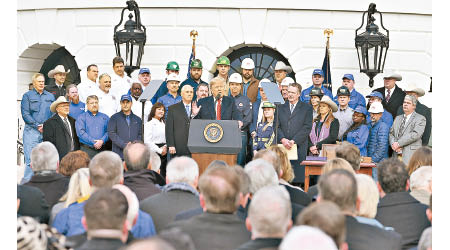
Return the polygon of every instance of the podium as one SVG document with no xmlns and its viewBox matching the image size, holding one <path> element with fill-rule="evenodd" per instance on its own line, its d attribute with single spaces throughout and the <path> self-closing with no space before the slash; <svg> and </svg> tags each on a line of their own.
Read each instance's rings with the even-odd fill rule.
<svg viewBox="0 0 450 250">
<path fill-rule="evenodd" d="M 242 146 L 241 132 L 237 121 L 233 120 L 209 120 L 193 119 L 190 124 L 188 142 L 188 147 L 194 160 L 198 163 L 199 169 L 199 175 L 201 175 L 212 161 L 217 160 L 225 161 L 229 165 L 235 165 L 237 161 L 237 156 Z"/>
</svg>

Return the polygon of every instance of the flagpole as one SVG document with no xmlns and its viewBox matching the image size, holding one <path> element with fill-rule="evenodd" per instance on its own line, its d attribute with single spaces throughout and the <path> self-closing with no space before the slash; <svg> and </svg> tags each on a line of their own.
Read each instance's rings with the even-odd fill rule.
<svg viewBox="0 0 450 250">
<path fill-rule="evenodd" d="M 329 44 L 330 36 L 334 34 L 333 29 L 330 29 L 328 28 L 324 30 L 324 35 L 328 36 L 327 37 L 326 45 L 327 57 L 327 67 L 330 67 L 329 56 L 330 58 L 329 48 Z M 325 87 L 328 88 L 329 88 L 330 83 L 328 81 L 328 68 L 325 73 L 326 74 L 325 78 L 326 80 Z"/>
<path fill-rule="evenodd" d="M 192 30 L 190 33 L 190 37 L 192 40 L 193 41 L 192 46 L 192 50 L 191 55 L 189 59 L 188 66 L 187 78 L 190 78 L 190 65 L 193 59 L 194 61 L 195 57 L 195 42 L 197 38 L 198 34 L 199 33 L 195 30 Z"/>
</svg>

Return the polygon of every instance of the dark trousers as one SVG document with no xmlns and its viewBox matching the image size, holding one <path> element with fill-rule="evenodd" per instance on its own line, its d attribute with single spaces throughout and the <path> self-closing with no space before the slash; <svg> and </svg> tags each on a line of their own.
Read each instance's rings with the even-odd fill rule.
<svg viewBox="0 0 450 250">
<path fill-rule="evenodd" d="M 166 177 L 166 173 L 167 159 L 168 151 L 167 154 L 163 156 L 159 154 L 158 154 L 161 160 L 160 170 L 160 174 L 165 178 Z M 161 147 L 165 145 L 165 143 L 161 143 L 163 144 L 155 144 L 159 147 Z"/>
<path fill-rule="evenodd" d="M 87 153 L 90 159 L 91 159 L 97 154 L 101 152 L 104 147 L 104 146 L 99 150 L 96 149 L 87 145 L 80 143 L 80 150 L 81 150 Z"/>
</svg>

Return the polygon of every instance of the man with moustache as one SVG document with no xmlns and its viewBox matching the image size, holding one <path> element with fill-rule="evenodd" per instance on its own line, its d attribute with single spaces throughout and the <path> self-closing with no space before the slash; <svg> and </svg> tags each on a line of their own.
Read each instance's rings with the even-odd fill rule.
<svg viewBox="0 0 450 250">
<path fill-rule="evenodd" d="M 196 92 L 197 88 L 200 83 L 207 83 L 201 80 L 202 70 L 202 63 L 200 59 L 193 59 L 190 65 L 190 77 L 181 83 L 180 88 L 181 89 L 184 85 L 189 85 L 193 87 L 194 95 L 193 99 L 195 100 L 197 99 Z"/>
<path fill-rule="evenodd" d="M 70 101 L 69 110 L 69 115 L 75 119 L 76 120 L 80 114 L 84 113 L 85 111 L 85 103 L 79 100 L 78 87 L 74 84 L 70 84 L 66 89 L 66 96 L 69 101 Z"/>
<path fill-rule="evenodd" d="M 201 99 L 209 96 L 209 85 L 206 83 L 200 83 L 197 87 L 196 95 L 197 97 L 196 101 L 200 100 Z"/>
<path fill-rule="evenodd" d="M 87 79 L 79 84 L 77 85 L 79 97 L 80 100 L 85 103 L 88 96 L 95 94 L 98 87 L 97 81 L 98 75 L 98 69 L 97 65 L 93 64 L 90 64 L 87 68 Z"/>
<path fill-rule="evenodd" d="M 54 95 L 55 99 L 56 99 L 60 96 L 65 96 L 66 92 L 66 88 L 64 85 L 64 81 L 65 83 L 67 73 L 70 73 L 70 68 L 66 73 L 64 66 L 62 65 L 57 65 L 54 69 L 48 72 L 48 77 L 50 78 L 54 78 L 54 83 L 52 83 L 46 86 L 45 89 L 46 90 Z"/>
<path fill-rule="evenodd" d="M 105 114 L 109 117 L 116 113 L 117 109 L 118 109 L 119 103 L 118 99 L 115 95 L 111 93 L 110 88 L 111 90 L 111 77 L 106 73 L 103 74 L 99 76 L 99 87 L 95 93 L 99 100 L 99 112 L 101 112 Z"/>
<path fill-rule="evenodd" d="M 259 99 L 260 98 L 258 90 L 259 82 L 259 80 L 254 77 L 254 70 L 255 66 L 254 61 L 250 58 L 246 58 L 242 61 L 241 65 L 243 82 L 242 93 L 243 95 L 248 97 L 253 104 L 257 99 Z"/>
</svg>

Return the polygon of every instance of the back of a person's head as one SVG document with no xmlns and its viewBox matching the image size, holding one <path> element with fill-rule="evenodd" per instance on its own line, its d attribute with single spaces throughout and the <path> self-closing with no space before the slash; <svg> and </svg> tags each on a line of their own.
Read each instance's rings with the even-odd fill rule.
<svg viewBox="0 0 450 250">
<path fill-rule="evenodd" d="M 128 207 L 128 203 L 126 197 L 119 190 L 110 188 L 102 188 L 95 191 L 86 202 L 84 209 L 84 215 L 88 232 L 89 230 L 104 229 L 108 229 L 121 230 L 125 222 L 127 215 Z"/>
<path fill-rule="evenodd" d="M 56 170 L 58 166 L 59 156 L 58 152 L 56 148 L 52 143 L 46 141 L 40 143 L 35 146 L 31 152 L 31 165 L 33 172 L 37 172 L 47 170 Z"/>
<path fill-rule="evenodd" d="M 428 228 L 424 230 L 420 238 L 418 245 L 417 250 L 431 250 L 432 248 L 432 227 L 428 227 Z"/>
<path fill-rule="evenodd" d="M 258 152 L 254 155 L 253 160 L 260 159 L 261 159 L 265 160 L 273 166 L 277 174 L 277 176 L 280 176 L 281 170 L 281 162 L 278 156 L 275 152 L 268 149 L 264 149 L 257 151 Z"/>
<path fill-rule="evenodd" d="M 111 188 L 119 190 L 125 197 L 126 197 L 128 205 L 127 218 L 128 228 L 132 229 L 132 227 L 135 223 L 137 219 L 139 208 L 139 201 L 136 195 L 131 189 L 124 185 L 120 184 L 116 184 Z"/>
<path fill-rule="evenodd" d="M 140 142 L 135 142 L 137 143 L 132 143 L 126 146 L 123 151 L 123 155 L 126 166 L 129 171 L 141 170 L 147 168 L 150 160 L 150 151 L 148 147 L 144 144 Z"/>
<path fill-rule="evenodd" d="M 248 213 L 248 218 L 251 224 L 252 236 L 258 238 L 262 236 L 267 237 L 271 236 L 276 237 L 281 235 L 285 235 L 291 223 L 291 217 L 292 211 L 290 197 L 284 186 L 267 186 L 258 190 L 252 198 Z"/>
<path fill-rule="evenodd" d="M 227 167 L 228 165 L 225 161 L 221 160 L 213 160 L 207 167 L 206 169 L 210 169 L 218 167 Z"/>
<path fill-rule="evenodd" d="M 299 250 L 336 250 L 338 249 L 332 239 L 318 228 L 307 226 L 296 226 L 291 229 L 283 239 L 280 245 L 279 250 L 290 250 L 294 249 Z"/>
<path fill-rule="evenodd" d="M 283 172 L 281 178 L 288 182 L 291 182 L 295 177 L 295 175 L 291 164 L 289 158 L 288 160 L 288 155 L 287 151 L 284 147 L 284 146 L 273 145 L 268 148 L 271 151 L 275 152 L 279 159 L 282 172 Z"/>
<path fill-rule="evenodd" d="M 334 158 L 327 161 L 322 168 L 322 174 L 324 174 L 330 172 L 335 169 L 343 169 L 355 174 L 355 171 L 348 161 L 342 158 Z"/>
<path fill-rule="evenodd" d="M 318 186 L 319 192 L 319 196 L 320 200 L 325 200 L 334 202 L 342 211 L 355 212 L 357 199 L 357 187 L 356 180 L 353 174 L 346 170 L 342 169 L 337 169 L 325 174 L 320 177 Z"/>
<path fill-rule="evenodd" d="M 275 171 L 274 167 L 270 163 L 265 160 L 261 159 L 257 159 L 247 163 L 244 169 L 248 175 L 250 179 L 250 193 L 254 194 L 260 189 L 266 186 L 274 185 L 278 185 L 279 182 L 277 173 Z"/>
<path fill-rule="evenodd" d="M 346 219 L 344 214 L 340 210 L 338 206 L 332 202 L 328 201 L 322 201 L 318 202 L 312 203 L 307 207 L 303 209 L 301 213 L 297 216 L 296 221 L 296 225 L 304 225 L 318 228 L 332 238 L 336 245 L 338 247 L 345 242 L 346 236 Z"/>
<path fill-rule="evenodd" d="M 344 141 L 337 147 L 335 152 L 337 158 L 342 158 L 348 161 L 355 171 L 360 169 L 360 165 L 361 159 L 360 152 L 359 148 L 355 145 L 348 142 Z"/>
<path fill-rule="evenodd" d="M 89 163 L 90 159 L 87 153 L 83 151 L 79 150 L 75 151 L 70 152 L 63 157 L 60 162 L 59 169 L 58 167 L 58 172 L 66 176 L 72 176 L 73 173 L 77 170 L 81 168 L 88 168 Z"/>
<path fill-rule="evenodd" d="M 125 249 L 128 250 L 179 250 L 175 248 L 167 241 L 158 236 L 153 236 L 153 237 L 141 240 L 134 241 Z"/>
<path fill-rule="evenodd" d="M 89 164 L 89 173 L 92 186 L 99 188 L 111 188 L 115 184 L 119 184 L 123 179 L 123 167 L 121 159 L 118 154 L 110 151 L 104 151 L 99 153 L 93 157 Z"/>
<path fill-rule="evenodd" d="M 414 171 L 422 166 L 432 166 L 432 150 L 431 148 L 426 146 L 422 146 L 414 152 L 410 159 L 408 163 L 407 170 L 408 174 L 411 175 Z"/>
<path fill-rule="evenodd" d="M 395 158 L 389 158 L 384 160 L 377 165 L 378 173 L 378 181 L 384 193 L 402 192 L 407 190 L 406 189 L 408 179 L 408 175 L 403 162 Z"/>
<path fill-rule="evenodd" d="M 182 157 L 178 157 L 171 159 L 167 165 L 166 172 L 166 179 L 168 183 L 187 183 L 191 185 L 195 183 L 199 175 L 199 168 L 197 163 L 191 158 L 184 156 L 180 156 Z"/>
<path fill-rule="evenodd" d="M 17 249 L 24 250 L 47 250 L 47 244 L 48 240 L 45 231 L 41 226 L 38 221 L 31 217 L 27 216 L 22 216 L 17 218 Z"/>
<path fill-rule="evenodd" d="M 410 178 L 410 187 L 411 191 L 420 190 L 426 190 L 430 192 L 430 183 L 432 179 L 432 167 L 430 166 L 422 166 L 414 171 L 411 175 Z"/>
<path fill-rule="evenodd" d="M 377 211 L 377 207 L 379 200 L 379 192 L 375 182 L 370 176 L 363 174 L 356 174 L 357 187 L 358 197 L 360 202 L 359 209 L 356 215 L 368 218 L 375 218 Z"/>
<path fill-rule="evenodd" d="M 74 202 L 83 197 L 85 197 L 91 194 L 91 187 L 89 183 L 89 169 L 87 168 L 80 168 L 73 173 L 70 179 L 69 186 L 68 184 L 67 198 L 66 198 L 64 206 L 67 207 Z"/>
<path fill-rule="evenodd" d="M 158 237 L 159 237 L 169 243 L 173 246 L 175 250 L 194 250 L 196 249 L 194 244 L 190 235 L 184 232 L 178 227 L 176 227 L 172 228 L 166 229 L 158 233 Z"/>
<path fill-rule="evenodd" d="M 239 204 L 240 184 L 240 180 L 235 171 L 228 167 L 222 167 L 206 170 L 199 179 L 199 187 L 201 198 L 203 197 L 207 211 L 215 213 L 230 213 L 235 212 Z"/>
<path fill-rule="evenodd" d="M 231 168 L 236 172 L 240 180 L 240 192 L 244 195 L 249 194 L 250 192 L 250 184 L 251 182 L 249 177 L 242 167 L 240 165 L 236 165 Z"/>
</svg>

